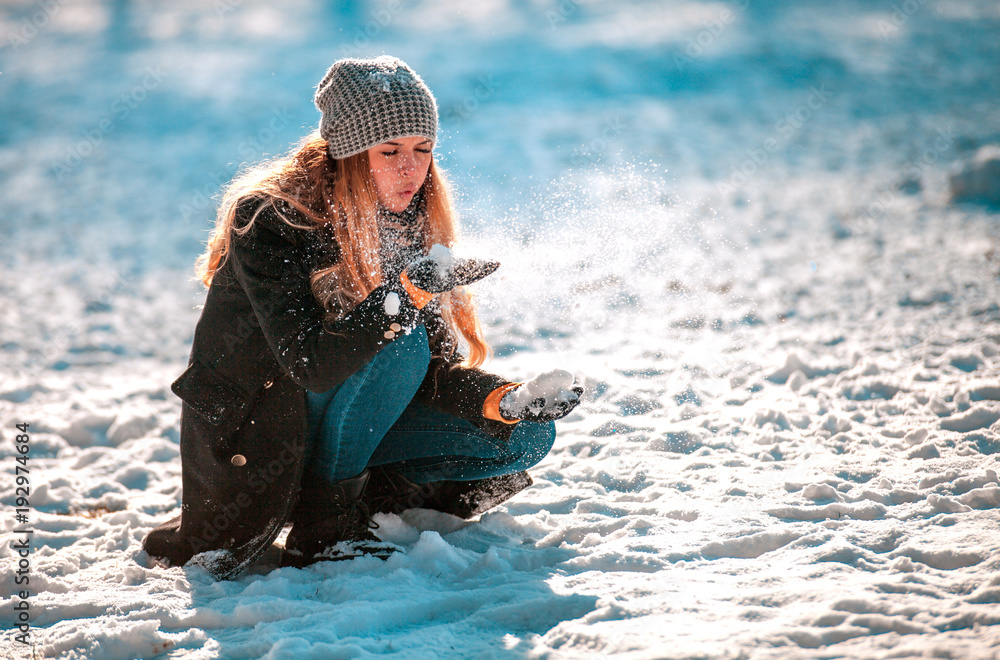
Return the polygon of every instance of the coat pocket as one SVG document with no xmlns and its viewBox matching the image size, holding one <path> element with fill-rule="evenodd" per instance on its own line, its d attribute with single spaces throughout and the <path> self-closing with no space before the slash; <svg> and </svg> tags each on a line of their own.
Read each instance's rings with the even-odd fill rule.
<svg viewBox="0 0 1000 660">
<path fill-rule="evenodd" d="M 224 435 L 236 430 L 245 420 L 250 412 L 253 394 L 248 392 L 216 370 L 200 362 L 195 359 L 171 386 L 173 392 L 214 426 Z"/>
</svg>

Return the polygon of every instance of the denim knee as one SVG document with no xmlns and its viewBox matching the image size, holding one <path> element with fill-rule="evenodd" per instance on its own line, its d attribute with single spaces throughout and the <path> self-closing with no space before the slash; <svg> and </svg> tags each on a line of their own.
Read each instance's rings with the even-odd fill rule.
<svg viewBox="0 0 1000 660">
<path fill-rule="evenodd" d="M 555 422 L 551 421 L 544 422 L 522 421 L 517 424 L 511 437 L 511 442 L 523 446 L 524 454 L 522 460 L 523 469 L 533 466 L 542 460 L 552 449 L 556 435 Z"/>
<path fill-rule="evenodd" d="M 408 373 L 418 377 L 417 386 L 422 383 L 430 363 L 431 356 L 427 332 L 424 324 L 419 324 L 407 334 L 399 338 L 380 352 L 375 359 L 379 359 L 379 355 L 391 352 L 391 358 L 398 366 L 397 373 Z"/>
<path fill-rule="evenodd" d="M 306 392 L 310 443 L 308 457 L 322 476 L 346 478 L 355 475 L 361 470 L 387 431 L 410 402 L 424 380 L 431 359 L 426 328 L 422 324 L 383 348 L 366 364 L 342 383 L 322 393 Z"/>
<path fill-rule="evenodd" d="M 420 323 L 412 330 L 384 348 L 368 363 L 361 368 L 360 373 L 368 370 L 375 364 L 381 364 L 387 361 L 395 364 L 394 374 L 397 379 L 399 374 L 410 373 L 419 387 L 426 373 L 431 358 L 428 338 L 425 326 Z M 307 391 L 307 404 L 315 413 L 320 414 L 330 405 L 336 393 L 345 384 L 341 383 L 324 392 Z M 358 378 L 360 374 L 356 371 L 347 381 Z M 407 362 L 411 363 L 412 369 L 405 368 Z"/>
</svg>

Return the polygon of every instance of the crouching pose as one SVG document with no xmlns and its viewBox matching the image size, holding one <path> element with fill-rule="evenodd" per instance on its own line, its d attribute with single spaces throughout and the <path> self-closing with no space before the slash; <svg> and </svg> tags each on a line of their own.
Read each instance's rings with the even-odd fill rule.
<svg viewBox="0 0 1000 660">
<path fill-rule="evenodd" d="M 291 154 L 242 173 L 226 188 L 213 235 L 197 269 L 209 291 L 195 331 L 189 366 L 171 387 L 181 399 L 182 514 L 156 528 L 143 540 L 147 553 L 161 564 L 178 566 L 194 559 L 219 579 L 233 578 L 269 548 L 286 523 L 292 522 L 281 564 L 300 567 L 321 559 L 345 559 L 364 554 L 386 555 L 392 550 L 372 532 L 371 514 L 424 506 L 468 518 L 504 501 L 532 483 L 525 470 L 543 458 L 553 445 L 554 422 L 577 406 L 582 389 L 567 372 L 555 371 L 518 384 L 478 369 L 489 352 L 465 286 L 491 274 L 499 264 L 451 254 L 456 228 L 447 181 L 432 157 L 437 135 L 437 103 L 423 81 L 401 60 L 386 56 L 336 61 L 319 84 L 314 100 L 322 115 L 319 130 L 305 137 Z"/>
</svg>

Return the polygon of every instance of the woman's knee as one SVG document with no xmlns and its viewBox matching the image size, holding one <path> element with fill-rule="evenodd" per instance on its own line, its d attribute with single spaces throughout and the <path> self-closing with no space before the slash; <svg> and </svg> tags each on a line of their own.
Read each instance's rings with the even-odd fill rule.
<svg viewBox="0 0 1000 660">
<path fill-rule="evenodd" d="M 524 459 L 529 467 L 538 463 L 549 453 L 553 446 L 556 434 L 554 421 L 542 422 L 523 421 L 518 423 L 515 433 L 524 450 Z"/>
<path fill-rule="evenodd" d="M 424 325 L 420 324 L 408 333 L 399 338 L 380 352 L 376 358 L 380 356 L 391 360 L 400 366 L 411 367 L 413 371 L 419 373 L 423 378 L 430 361 L 430 351 L 427 333 Z"/>
<path fill-rule="evenodd" d="M 368 379 L 381 380 L 389 378 L 394 388 L 400 393 L 407 392 L 411 398 L 425 378 L 430 361 L 430 352 L 426 330 L 421 324 L 382 349 L 373 359 L 368 372 Z"/>
</svg>

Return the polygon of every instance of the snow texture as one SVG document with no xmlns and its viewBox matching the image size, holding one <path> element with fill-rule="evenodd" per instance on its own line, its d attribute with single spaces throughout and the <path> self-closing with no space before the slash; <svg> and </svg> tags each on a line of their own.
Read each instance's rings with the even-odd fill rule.
<svg viewBox="0 0 1000 660">
<path fill-rule="evenodd" d="M 447 278 L 449 274 L 454 267 L 455 259 L 453 252 L 447 247 L 441 244 L 436 243 L 430 249 L 427 256 L 434 260 L 436 264 L 438 277 L 443 280 Z"/>
<path fill-rule="evenodd" d="M 318 3 L 218 2 L 122 3 L 85 1 L 5 4 L 0 10 L 0 244 L 0 458 L 6 462 L 0 521 L 0 658 L 137 658 L 712 658 L 753 660 L 939 658 L 982 660 L 1000 655 L 1000 245 L 996 206 L 957 194 L 953 174 L 997 190 L 981 148 L 1000 143 L 1000 15 L 993 0 L 902 2 L 512 2 Z M 368 558 L 281 569 L 274 548 L 238 580 L 215 583 L 201 566 L 159 568 L 141 551 L 141 538 L 180 508 L 179 401 L 168 388 L 186 365 L 204 291 L 191 277 L 221 190 L 240 164 L 283 152 L 318 122 L 311 92 L 334 58 L 384 53 L 400 56 L 422 76 L 437 97 L 442 127 L 434 158 L 450 173 L 463 226 L 461 249 L 495 256 L 505 267 L 472 287 L 495 358 L 486 367 L 517 382 L 559 367 L 582 374 L 587 392 L 581 405 L 559 423 L 554 449 L 531 472 L 536 485 L 472 522 L 421 509 L 376 517 L 383 540 L 402 549 L 385 560 Z M 13 642 L 16 614 L 15 423 L 30 423 L 31 649 Z"/>
</svg>

